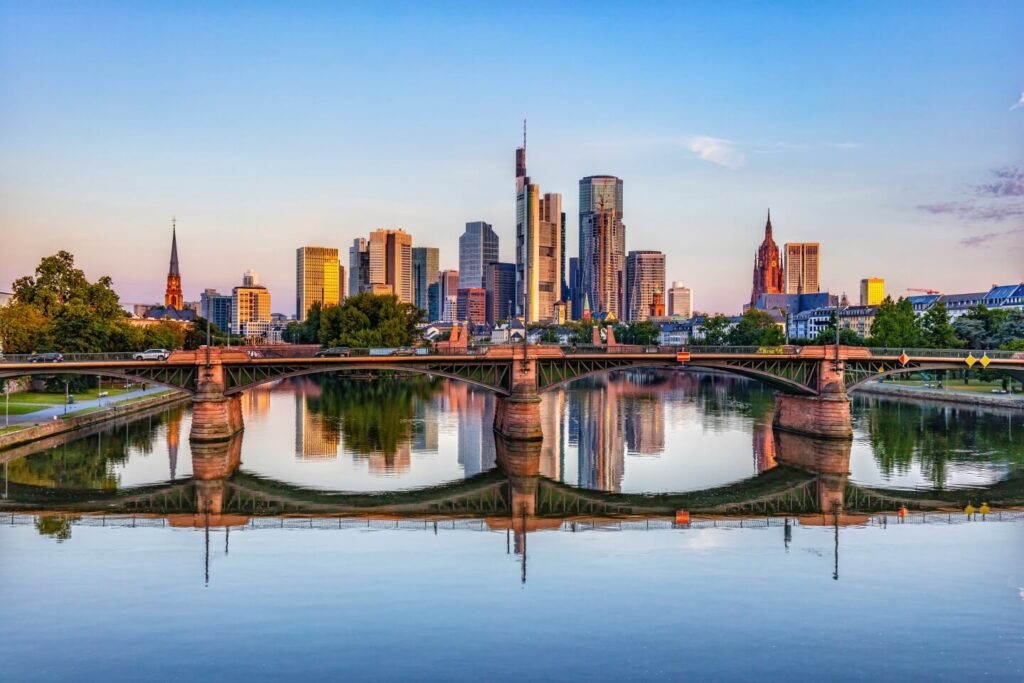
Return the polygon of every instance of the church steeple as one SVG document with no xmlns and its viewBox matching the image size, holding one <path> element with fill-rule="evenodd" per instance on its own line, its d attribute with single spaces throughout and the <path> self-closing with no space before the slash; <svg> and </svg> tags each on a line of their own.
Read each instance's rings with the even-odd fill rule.
<svg viewBox="0 0 1024 683">
<path fill-rule="evenodd" d="M 164 308 L 169 308 L 177 310 L 184 310 L 184 303 L 180 275 L 176 239 L 176 219 L 172 219 L 172 241 L 170 261 L 166 284 Z"/>
<path fill-rule="evenodd" d="M 765 229 L 765 233 L 766 239 L 772 239 L 772 227 L 770 215 L 770 207 L 767 214 L 767 220 Z"/>
</svg>

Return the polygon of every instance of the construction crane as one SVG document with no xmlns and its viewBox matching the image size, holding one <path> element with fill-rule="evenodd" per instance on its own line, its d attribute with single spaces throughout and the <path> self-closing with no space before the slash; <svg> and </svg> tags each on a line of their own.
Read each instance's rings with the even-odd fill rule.
<svg viewBox="0 0 1024 683">
<path fill-rule="evenodd" d="M 924 293 L 930 295 L 938 295 L 942 293 L 938 290 L 923 288 L 907 288 L 907 292 L 915 292 Z"/>
</svg>

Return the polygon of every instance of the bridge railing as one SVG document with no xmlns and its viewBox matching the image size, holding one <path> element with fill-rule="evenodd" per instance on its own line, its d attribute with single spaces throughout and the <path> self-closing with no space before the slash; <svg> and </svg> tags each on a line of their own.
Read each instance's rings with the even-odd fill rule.
<svg viewBox="0 0 1024 683">
<path fill-rule="evenodd" d="M 128 361 L 133 360 L 134 354 L 139 352 L 113 352 L 109 353 L 63 353 L 63 362 L 93 362 L 116 361 Z M 29 363 L 36 354 L 4 354 L 0 356 L 0 363 Z"/>
<path fill-rule="evenodd" d="M 978 360 L 985 354 L 991 359 L 1009 359 L 1014 357 L 1014 351 L 967 349 L 944 349 L 872 347 L 868 350 L 874 356 L 883 356 L 897 357 L 904 353 L 909 356 L 914 357 L 948 358 L 953 359 L 964 359 L 971 355 Z"/>
</svg>

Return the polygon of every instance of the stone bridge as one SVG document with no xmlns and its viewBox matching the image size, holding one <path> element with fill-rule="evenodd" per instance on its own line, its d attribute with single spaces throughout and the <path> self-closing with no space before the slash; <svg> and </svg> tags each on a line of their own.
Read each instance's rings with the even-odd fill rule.
<svg viewBox="0 0 1024 683">
<path fill-rule="evenodd" d="M 778 391 L 774 419 L 777 428 L 819 437 L 847 439 L 852 436 L 848 391 L 869 380 L 899 373 L 924 370 L 961 369 L 977 363 L 1024 379 L 1024 355 L 1005 352 L 870 349 L 859 347 L 776 347 L 768 348 L 706 347 L 671 348 L 610 345 L 575 352 L 560 346 L 524 345 L 493 346 L 453 353 L 416 355 L 356 355 L 338 358 L 289 357 L 253 358 L 245 351 L 220 347 L 173 353 L 167 361 L 138 361 L 127 358 L 74 359 L 69 362 L 46 364 L 0 362 L 0 378 L 26 375 L 81 374 L 100 375 L 159 384 L 189 392 L 193 395 L 192 441 L 226 441 L 244 428 L 237 394 L 262 383 L 313 373 L 373 370 L 411 372 L 451 378 L 487 388 L 499 395 L 493 427 L 505 439 L 530 441 L 543 439 L 539 408 L 540 394 L 577 379 L 616 370 L 650 367 L 709 369 L 744 376 L 764 383 Z"/>
</svg>

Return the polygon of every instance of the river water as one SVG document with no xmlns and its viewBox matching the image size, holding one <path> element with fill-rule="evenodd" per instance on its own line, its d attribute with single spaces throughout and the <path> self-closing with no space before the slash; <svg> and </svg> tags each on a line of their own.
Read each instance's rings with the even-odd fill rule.
<svg viewBox="0 0 1024 683">
<path fill-rule="evenodd" d="M 244 433 L 222 472 L 211 474 L 208 455 L 190 449 L 188 407 L 169 408 L 75 438 L 3 454 L 3 515 L 0 519 L 0 653 L 5 681 L 105 680 L 782 680 L 807 675 L 835 680 L 1021 680 L 1024 663 L 1024 517 L 1010 508 L 1024 469 L 1024 420 L 1019 414 L 866 398 L 854 402 L 855 440 L 841 452 L 846 507 L 876 506 L 853 519 L 807 512 L 760 516 L 745 498 L 765 497 L 765 483 L 810 476 L 790 469 L 795 450 L 819 448 L 771 431 L 772 394 L 747 381 L 704 374 L 636 371 L 580 382 L 546 396 L 541 409 L 545 438 L 528 477 L 510 473 L 507 453 L 491 432 L 494 398 L 486 391 L 452 381 L 292 379 L 243 395 Z M 607 506 L 623 500 L 675 506 L 708 489 L 731 491 L 732 511 L 677 524 L 666 514 L 609 515 Z M 601 501 L 597 513 L 554 512 L 551 492 L 560 500 Z M 329 508 L 340 501 L 388 501 L 387 514 Z M 1003 501 L 984 519 L 954 511 L 964 502 Z M 905 498 L 912 511 L 903 522 L 884 506 Z M 942 513 L 926 507 L 947 500 Z"/>
</svg>

